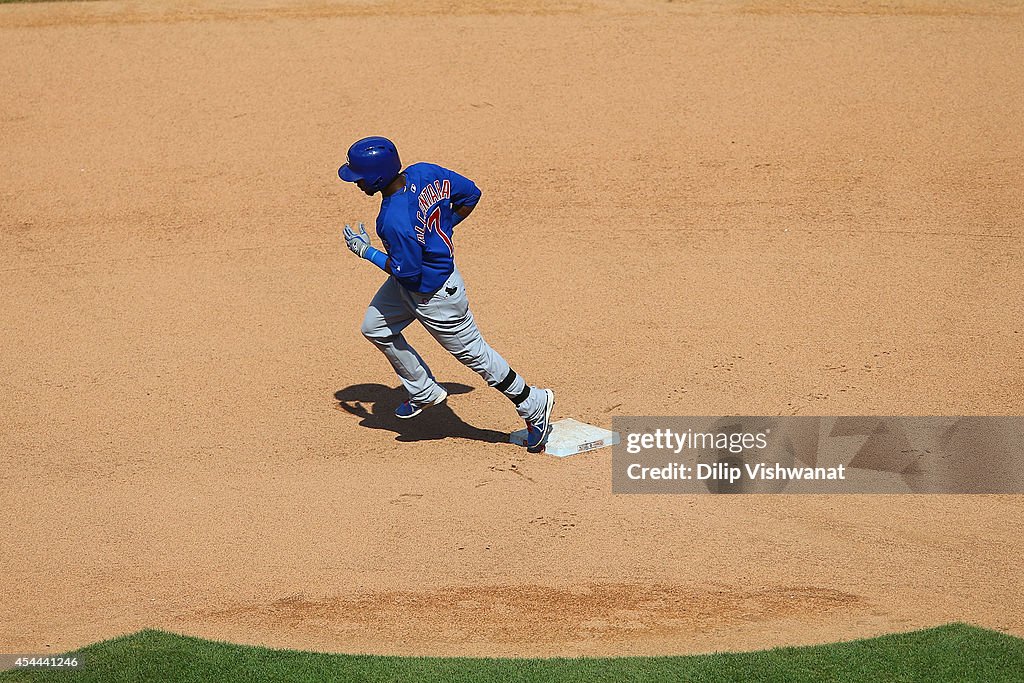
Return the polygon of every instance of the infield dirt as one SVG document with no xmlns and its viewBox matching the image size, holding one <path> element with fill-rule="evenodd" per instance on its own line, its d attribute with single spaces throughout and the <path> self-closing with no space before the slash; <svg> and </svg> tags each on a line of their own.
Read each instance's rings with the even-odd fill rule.
<svg viewBox="0 0 1024 683">
<path fill-rule="evenodd" d="M 457 259 L 484 336 L 529 380 L 557 390 L 556 415 L 608 426 L 613 415 L 1021 414 L 1024 404 L 1024 224 L 1024 6 L 1017 2 L 692 2 L 258 3 L 196 1 L 0 5 L 0 283 L 3 323 L 0 363 L 0 652 L 60 651 L 148 626 L 236 642 L 340 652 L 448 655 L 672 654 L 826 642 L 963 620 L 1024 637 L 1024 498 L 1011 496 L 771 497 L 612 496 L 609 450 L 563 460 L 529 454 L 504 442 L 520 426 L 510 405 L 415 327 L 409 336 L 452 393 L 448 406 L 407 425 L 389 416 L 401 398 L 392 370 L 357 328 L 382 274 L 344 250 L 341 224 L 375 217 L 377 204 L 335 176 L 350 141 L 381 133 L 396 140 L 404 160 L 440 162 L 474 179 L 484 191 L 479 209 L 456 232 Z"/>
</svg>

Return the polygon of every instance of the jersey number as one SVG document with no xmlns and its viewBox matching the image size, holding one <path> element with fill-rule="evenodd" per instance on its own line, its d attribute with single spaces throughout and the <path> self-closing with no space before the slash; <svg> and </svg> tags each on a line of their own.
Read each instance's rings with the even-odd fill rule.
<svg viewBox="0 0 1024 683">
<path fill-rule="evenodd" d="M 426 231 L 428 234 L 432 231 L 436 233 L 444 242 L 448 248 L 451 256 L 454 255 L 453 245 L 449 237 L 444 234 L 440 227 L 441 206 L 439 203 L 430 213 L 427 218 L 426 225 Z"/>
<path fill-rule="evenodd" d="M 430 213 L 427 218 L 426 226 L 427 228 L 426 233 L 433 231 L 440 234 L 440 204 L 438 204 Z"/>
</svg>

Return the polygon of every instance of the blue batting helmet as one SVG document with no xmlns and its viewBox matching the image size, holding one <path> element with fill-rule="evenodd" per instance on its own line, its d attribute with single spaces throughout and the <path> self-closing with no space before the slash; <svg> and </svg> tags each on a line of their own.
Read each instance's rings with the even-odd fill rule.
<svg viewBox="0 0 1024 683">
<path fill-rule="evenodd" d="M 372 136 L 357 141 L 348 149 L 347 162 L 338 169 L 339 178 L 349 182 L 365 181 L 372 190 L 379 191 L 388 185 L 401 171 L 401 164 L 395 144 L 386 138 L 378 136 Z"/>
</svg>

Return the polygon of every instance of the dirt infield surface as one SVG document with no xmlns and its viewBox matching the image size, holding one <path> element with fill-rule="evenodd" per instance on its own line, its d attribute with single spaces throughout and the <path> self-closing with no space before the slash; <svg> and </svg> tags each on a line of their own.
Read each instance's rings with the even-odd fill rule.
<svg viewBox="0 0 1024 683">
<path fill-rule="evenodd" d="M 557 390 L 556 415 L 608 426 L 613 415 L 1020 414 L 1024 408 L 1024 138 L 1024 5 L 1016 2 L 642 2 L 306 3 L 205 1 L 0 5 L 0 285 L 3 319 L 0 365 L 0 651 L 58 651 L 148 626 L 238 642 L 342 652 L 492 655 L 673 654 L 831 641 L 964 620 L 1024 637 L 1024 497 L 612 496 L 609 450 L 560 460 L 507 445 L 507 433 L 521 426 L 507 402 L 415 328 L 409 336 L 453 393 L 447 407 L 408 425 L 389 417 L 401 397 L 389 366 L 357 329 L 382 274 L 343 249 L 341 224 L 374 218 L 377 204 L 334 174 L 350 141 L 375 132 L 394 138 L 406 161 L 442 162 L 478 181 L 484 200 L 456 235 L 458 259 L 481 330 L 525 377 Z"/>
</svg>

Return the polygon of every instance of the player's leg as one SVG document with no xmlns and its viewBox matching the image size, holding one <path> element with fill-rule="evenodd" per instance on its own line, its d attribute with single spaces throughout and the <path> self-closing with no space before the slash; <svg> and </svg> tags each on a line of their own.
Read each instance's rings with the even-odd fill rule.
<svg viewBox="0 0 1024 683">
<path fill-rule="evenodd" d="M 415 317 L 407 298 L 403 296 L 401 285 L 392 278 L 388 278 L 375 295 L 366 312 L 361 328 L 362 334 L 386 356 L 409 394 L 411 402 L 418 405 L 429 405 L 439 401 L 445 390 L 436 383 L 428 366 L 401 333 Z"/>
<path fill-rule="evenodd" d="M 441 289 L 426 303 L 415 302 L 415 315 L 439 343 L 462 363 L 476 372 L 491 386 L 502 392 L 515 406 L 518 413 L 526 422 L 533 424 L 545 423 L 550 414 L 551 398 L 548 391 L 532 387 L 512 369 L 507 361 L 485 342 L 469 309 L 469 304 L 461 274 L 456 270 Z"/>
</svg>

